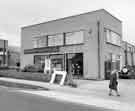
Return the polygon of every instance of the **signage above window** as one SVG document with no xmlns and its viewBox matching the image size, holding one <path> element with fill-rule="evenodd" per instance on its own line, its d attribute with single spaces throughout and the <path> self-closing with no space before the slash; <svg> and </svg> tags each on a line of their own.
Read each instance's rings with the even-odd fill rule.
<svg viewBox="0 0 135 111">
<path fill-rule="evenodd" d="M 26 49 L 24 50 L 24 54 L 28 54 L 39 53 L 46 53 L 55 52 L 59 52 L 59 47 L 43 47 L 45 48 L 40 48 L 30 49 Z"/>
</svg>

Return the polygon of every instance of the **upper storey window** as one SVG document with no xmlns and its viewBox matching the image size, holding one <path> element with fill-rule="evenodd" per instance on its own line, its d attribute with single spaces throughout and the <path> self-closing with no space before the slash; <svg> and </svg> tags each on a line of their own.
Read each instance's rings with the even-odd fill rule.
<svg viewBox="0 0 135 111">
<path fill-rule="evenodd" d="M 46 47 L 57 46 L 62 46 L 67 45 L 78 44 L 83 43 L 83 38 L 84 40 L 83 35 L 83 31 L 77 31 L 73 32 L 69 32 L 58 34 L 51 35 L 47 35 L 42 37 L 33 37 L 32 43 L 33 41 L 33 47 L 36 48 Z"/>
<path fill-rule="evenodd" d="M 78 44 L 83 43 L 83 31 L 77 31 L 75 32 L 71 32 L 65 33 L 65 43 L 66 45 L 71 44 Z"/>
<path fill-rule="evenodd" d="M 33 40 L 33 47 L 35 48 L 46 47 L 47 45 L 47 38 L 45 37 L 34 37 Z"/>
<path fill-rule="evenodd" d="M 121 39 L 120 35 L 110 30 L 106 29 L 106 42 L 112 43 L 112 44 L 120 46 L 121 44 Z"/>
<path fill-rule="evenodd" d="M 129 46 L 127 47 L 127 51 L 132 52 L 132 48 L 133 47 Z"/>
<path fill-rule="evenodd" d="M 57 35 L 52 35 L 48 36 L 48 46 L 59 46 L 64 44 L 63 40 L 64 42 L 63 38 L 63 34 L 55 34 Z"/>
</svg>

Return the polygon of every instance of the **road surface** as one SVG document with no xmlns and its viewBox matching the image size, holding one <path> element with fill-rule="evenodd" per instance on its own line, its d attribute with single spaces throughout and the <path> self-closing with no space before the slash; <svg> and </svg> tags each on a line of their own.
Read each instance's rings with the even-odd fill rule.
<svg viewBox="0 0 135 111">
<path fill-rule="evenodd" d="M 111 111 L 110 109 L 96 108 L 98 107 L 92 106 L 83 105 L 72 103 L 59 101 L 54 99 L 47 98 L 36 95 L 28 94 L 21 92 L 17 92 L 16 90 L 9 88 L 1 88 L 0 86 L 0 111 Z"/>
</svg>

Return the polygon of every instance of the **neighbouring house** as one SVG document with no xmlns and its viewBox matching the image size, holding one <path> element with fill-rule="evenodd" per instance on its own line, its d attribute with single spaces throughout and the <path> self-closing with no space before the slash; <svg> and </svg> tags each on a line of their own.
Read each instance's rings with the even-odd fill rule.
<svg viewBox="0 0 135 111">
<path fill-rule="evenodd" d="M 23 27 L 21 29 L 21 68 L 29 64 L 45 64 L 47 67 L 49 63 L 51 67 L 54 67 L 59 70 L 66 70 L 68 74 L 71 73 L 75 76 L 79 76 L 85 79 L 98 79 L 96 80 L 108 79 L 110 73 L 112 69 L 120 69 L 123 64 L 122 60 L 123 54 L 123 50 L 121 46 L 122 38 L 122 21 L 117 18 L 104 9 L 100 9 L 102 10 L 98 10 L 90 12 L 77 15 L 71 16 L 50 21 L 32 25 Z M 48 59 L 52 62 L 47 63 Z"/>
<path fill-rule="evenodd" d="M 8 40 L 0 39 L 0 67 L 3 67 L 8 66 Z"/>
<path fill-rule="evenodd" d="M 127 65 L 131 66 L 135 66 L 135 46 L 133 44 L 126 42 L 128 41 L 123 41 L 122 47 L 124 52 L 123 60 L 123 64 L 127 66 Z"/>
<path fill-rule="evenodd" d="M 9 46 L 8 49 L 8 65 L 9 67 L 13 67 L 17 66 L 18 63 L 20 63 L 20 48 L 16 46 Z"/>
</svg>

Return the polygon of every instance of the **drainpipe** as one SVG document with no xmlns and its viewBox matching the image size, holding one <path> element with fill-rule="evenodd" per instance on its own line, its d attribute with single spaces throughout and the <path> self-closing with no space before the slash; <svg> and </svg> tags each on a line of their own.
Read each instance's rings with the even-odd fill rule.
<svg viewBox="0 0 135 111">
<path fill-rule="evenodd" d="M 6 56 L 5 58 L 6 54 L 5 56 L 6 45 L 6 41 L 4 39 L 4 44 L 3 57 L 3 64 L 5 67 L 6 60 L 5 62 Z"/>
<path fill-rule="evenodd" d="M 126 45 L 125 52 L 125 65 L 129 64 L 128 63 L 127 58 L 127 42 L 126 44 L 125 47 Z"/>
<path fill-rule="evenodd" d="M 127 50 L 123 51 L 125 52 L 125 65 L 127 65 Z"/>
<path fill-rule="evenodd" d="M 133 52 L 131 52 L 131 55 L 132 67 L 134 64 Z"/>
<path fill-rule="evenodd" d="M 100 56 L 100 22 L 98 20 L 97 25 L 97 30 L 98 28 L 97 32 L 98 36 L 98 42 L 97 40 L 98 44 L 98 79 L 102 78 L 101 77 L 100 73 L 101 71 L 101 65 L 100 67 L 101 63 L 100 59 L 101 61 Z"/>
</svg>

